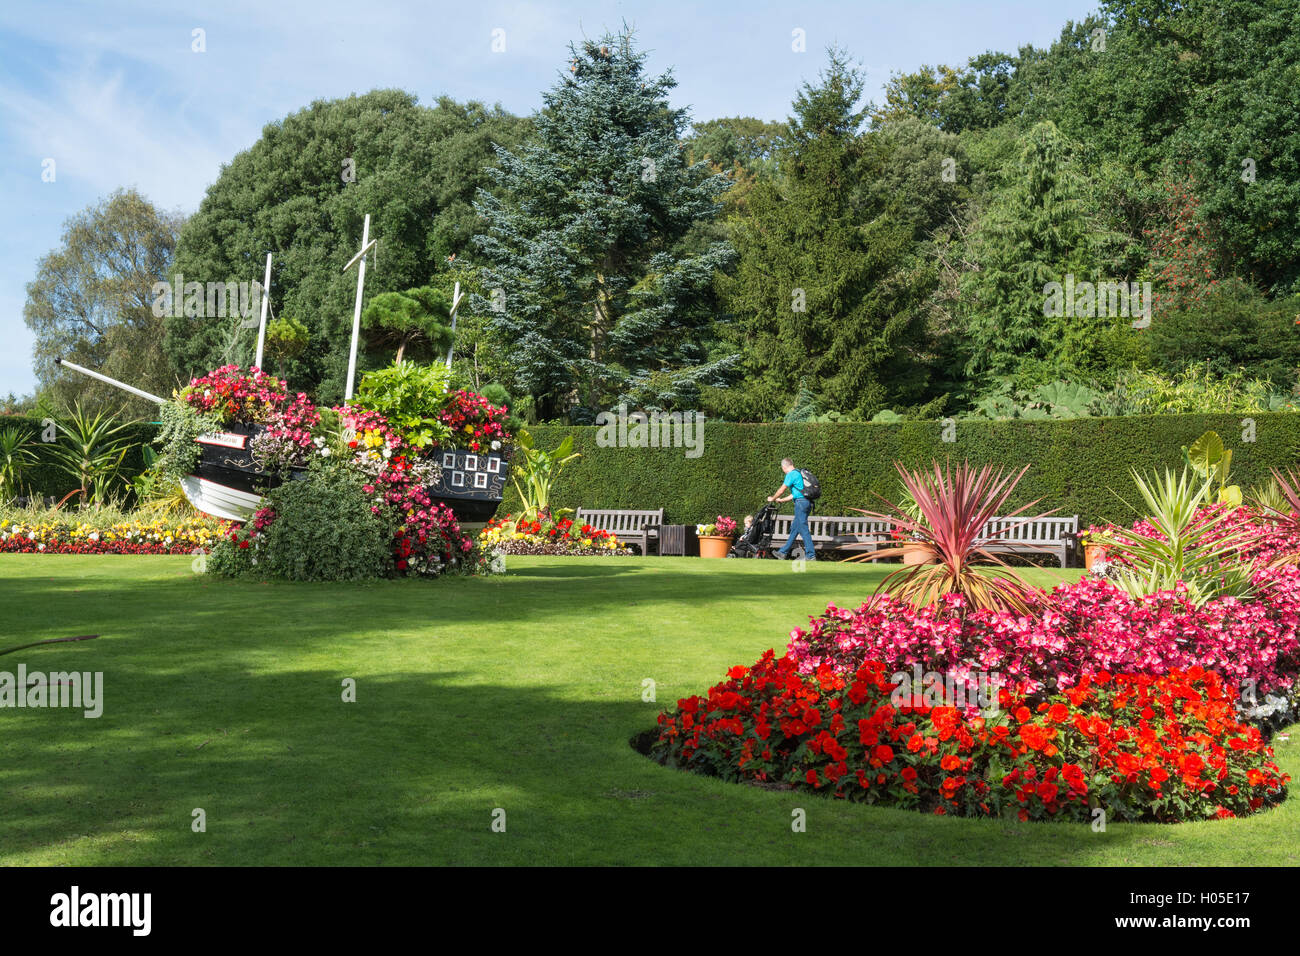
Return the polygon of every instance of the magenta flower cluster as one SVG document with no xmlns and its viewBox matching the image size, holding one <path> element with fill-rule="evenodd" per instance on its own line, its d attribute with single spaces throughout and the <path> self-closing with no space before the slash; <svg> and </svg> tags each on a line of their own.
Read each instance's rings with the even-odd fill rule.
<svg viewBox="0 0 1300 956">
<path fill-rule="evenodd" d="M 475 452 L 485 452 L 496 449 L 511 440 L 512 436 L 504 429 L 508 411 L 503 407 L 493 405 L 481 395 L 461 389 L 456 392 L 447 406 L 439 415 L 439 420 L 450 429 L 454 447 L 466 447 Z"/>
<path fill-rule="evenodd" d="M 253 366 L 246 371 L 239 366 L 231 364 L 222 367 L 204 376 L 192 379 L 190 385 L 180 392 L 179 399 L 200 412 L 213 415 L 224 424 L 259 424 L 271 421 L 278 415 L 288 399 L 287 383 Z M 306 400 L 301 394 L 298 399 Z"/>
<path fill-rule="evenodd" d="M 946 595 L 938 605 L 919 608 L 883 595 L 853 610 L 830 606 L 823 615 L 812 618 L 810 628 L 792 631 L 788 650 L 803 674 L 812 674 L 823 662 L 841 674 L 852 674 L 865 660 L 877 660 L 901 670 L 920 662 L 925 669 L 955 675 L 998 674 L 1010 685 L 1023 685 L 1027 692 L 1041 695 L 1075 686 L 1083 675 L 1105 671 L 1155 675 L 1199 665 L 1214 670 L 1232 684 L 1252 680 L 1259 695 L 1292 689 L 1300 667 L 1300 568 L 1258 568 L 1253 577 L 1259 592 L 1248 601 L 1218 597 L 1197 608 L 1181 588 L 1134 599 L 1106 580 L 1086 579 L 1035 595 L 1028 615 L 969 609 L 958 595 Z"/>
<path fill-rule="evenodd" d="M 267 427 L 254 438 L 252 450 L 255 458 L 265 471 L 282 471 L 292 468 L 305 466 L 313 446 L 313 429 L 320 423 L 320 416 L 316 407 L 304 393 L 298 393 L 294 400 L 269 419 Z"/>
</svg>

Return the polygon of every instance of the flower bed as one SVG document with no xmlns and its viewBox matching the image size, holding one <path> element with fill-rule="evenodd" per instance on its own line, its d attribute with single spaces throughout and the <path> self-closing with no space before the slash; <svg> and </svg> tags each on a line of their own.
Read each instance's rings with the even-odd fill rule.
<svg viewBox="0 0 1300 956">
<path fill-rule="evenodd" d="M 1042 696 L 1077 685 L 1087 674 L 1103 670 L 1154 675 L 1199 664 L 1214 669 L 1235 687 L 1248 680 L 1261 701 L 1269 694 L 1282 698 L 1294 692 L 1300 661 L 1300 572 L 1295 567 L 1257 570 L 1258 595 L 1247 601 L 1221 597 L 1197 607 L 1182 592 L 1165 592 L 1133 599 L 1106 580 L 1088 579 L 1061 586 L 1037 599 L 1027 615 L 968 609 L 960 597 L 948 594 L 939 605 L 915 609 L 909 604 L 882 595 L 854 610 L 831 606 L 806 629 L 797 628 L 790 634 L 789 655 L 801 673 L 811 674 L 824 664 L 838 674 L 852 673 L 868 658 L 900 670 L 918 662 L 929 670 L 955 674 L 993 673 L 1025 686 L 1030 694 Z M 1276 700 L 1259 706 L 1276 708 Z"/>
<path fill-rule="evenodd" d="M 680 699 L 675 710 L 661 715 L 650 755 L 667 765 L 737 781 L 775 783 L 852 800 L 943 814 L 991 817 L 1013 812 L 1022 820 L 1094 820 L 1098 808 L 1111 820 L 1176 821 L 1246 815 L 1284 799 L 1289 778 L 1278 769 L 1258 729 L 1237 722 L 1231 697 L 1218 674 L 1196 667 L 1159 676 L 1099 673 L 1082 679 L 1067 691 L 1037 701 L 1003 688 L 996 714 L 969 717 L 953 706 L 928 706 L 920 700 L 897 697 L 888 664 L 869 659 L 847 675 L 823 665 L 813 674 L 804 674 L 791 656 L 777 658 L 770 649 L 752 668 L 736 667 L 706 695 Z"/>
<path fill-rule="evenodd" d="M 366 514 L 345 507 L 350 519 L 331 531 L 328 517 L 331 500 L 340 507 L 354 503 L 351 498 L 335 499 L 322 483 L 356 484 L 355 498 L 391 530 L 391 561 L 334 562 L 340 573 L 349 578 L 384 573 L 436 575 L 448 569 L 473 570 L 485 566 L 448 505 L 436 500 L 441 472 L 429 425 L 453 447 L 475 451 L 498 450 L 513 438 L 507 428 L 507 410 L 470 391 L 447 391 L 441 367 L 422 369 L 407 362 L 363 379 L 363 387 L 353 405 L 318 409 L 305 394 L 291 395 L 285 383 L 259 370 L 229 365 L 194 380 L 177 395 L 175 422 L 167 431 L 165 461 L 173 474 L 187 475 L 197 458 L 194 439 L 206 429 L 256 426 L 248 461 L 228 466 L 265 479 L 252 487 L 269 502 L 250 525 L 224 535 L 216 543 L 221 552 L 213 565 L 221 574 L 251 571 L 265 542 L 274 537 L 279 544 L 262 554 L 264 568 L 301 569 L 303 574 L 327 580 L 332 566 L 304 544 L 294 556 L 285 553 L 294 537 L 315 540 L 318 548 L 334 534 L 354 533 L 368 539 L 376 527 Z M 292 515 L 313 515 L 312 523 L 292 529 L 278 526 L 277 494 L 294 499 Z M 275 486 L 293 473 L 293 480 L 318 486 L 307 495 Z"/>
<path fill-rule="evenodd" d="M 509 555 L 559 555 L 580 556 L 631 555 L 632 550 L 607 531 L 596 529 L 587 524 L 576 526 L 572 519 L 566 517 L 558 520 L 515 520 L 509 515 L 491 519 L 480 534 L 479 545 L 485 551 L 494 551 Z"/>
<path fill-rule="evenodd" d="M 416 455 L 378 413 L 343 408 L 339 417 L 348 430 L 332 442 L 323 440 L 317 459 L 309 465 L 303 484 L 315 486 L 319 500 L 327 502 L 332 486 L 358 481 L 357 492 L 372 514 L 391 527 L 391 560 L 371 570 L 371 576 L 387 573 L 433 577 L 449 570 L 474 571 L 484 565 L 472 539 L 462 532 L 453 512 L 446 505 L 432 501 L 424 486 L 436 476 L 437 465 Z M 219 544 L 220 553 L 213 565 L 219 573 L 240 574 L 254 569 L 265 542 L 271 539 L 281 517 L 275 505 L 281 496 L 299 490 L 282 486 L 267 493 L 268 505 L 257 511 L 250 525 L 230 531 Z M 316 538 L 315 525 L 329 522 L 329 512 L 304 510 L 310 525 L 294 529 L 293 535 L 274 535 L 279 542 L 274 551 L 293 547 L 292 541 Z M 306 544 L 296 560 L 279 553 L 261 554 L 271 567 L 318 567 L 327 565 L 304 552 L 312 547 Z M 361 576 L 359 571 L 348 567 L 349 576 Z"/>
<path fill-rule="evenodd" d="M 180 521 L 157 520 L 120 522 L 105 528 L 72 520 L 64 522 L 28 522 L 5 519 L 0 522 L 0 552 L 19 553 L 82 554 L 188 554 L 198 549 L 205 549 L 221 536 L 226 523 L 197 517 Z"/>
</svg>

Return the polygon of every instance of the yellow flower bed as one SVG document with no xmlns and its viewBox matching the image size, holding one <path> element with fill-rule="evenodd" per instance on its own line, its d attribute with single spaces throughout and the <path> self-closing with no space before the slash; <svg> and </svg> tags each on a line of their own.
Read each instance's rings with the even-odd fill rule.
<svg viewBox="0 0 1300 956">
<path fill-rule="evenodd" d="M 10 519 L 0 520 L 0 551 L 58 551 L 70 553 L 94 553 L 101 551 L 112 553 L 163 553 L 167 552 L 188 553 L 196 549 L 206 550 L 222 533 L 223 524 L 213 519 L 198 516 L 181 520 L 125 521 L 101 528 L 81 521 L 56 522 L 46 521 L 36 523 Z"/>
</svg>

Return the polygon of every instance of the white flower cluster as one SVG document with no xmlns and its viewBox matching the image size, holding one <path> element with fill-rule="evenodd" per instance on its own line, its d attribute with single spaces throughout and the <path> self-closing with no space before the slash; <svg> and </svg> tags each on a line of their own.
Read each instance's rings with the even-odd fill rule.
<svg viewBox="0 0 1300 956">
<path fill-rule="evenodd" d="M 1236 706 L 1238 711 L 1248 718 L 1255 720 L 1267 718 L 1278 713 L 1285 713 L 1289 705 L 1286 696 L 1265 695 L 1263 700 L 1252 704 L 1244 702 L 1238 702 Z"/>
</svg>

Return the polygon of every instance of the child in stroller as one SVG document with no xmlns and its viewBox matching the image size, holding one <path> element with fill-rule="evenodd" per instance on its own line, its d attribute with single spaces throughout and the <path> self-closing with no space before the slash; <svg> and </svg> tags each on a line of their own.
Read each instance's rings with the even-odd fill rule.
<svg viewBox="0 0 1300 956">
<path fill-rule="evenodd" d="M 768 558 L 772 556 L 771 542 L 775 529 L 776 506 L 770 503 L 765 505 L 751 518 L 746 518 L 745 530 L 727 555 L 731 558 Z"/>
</svg>

